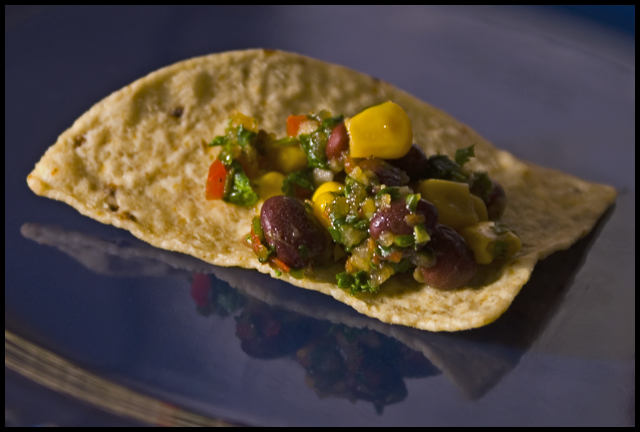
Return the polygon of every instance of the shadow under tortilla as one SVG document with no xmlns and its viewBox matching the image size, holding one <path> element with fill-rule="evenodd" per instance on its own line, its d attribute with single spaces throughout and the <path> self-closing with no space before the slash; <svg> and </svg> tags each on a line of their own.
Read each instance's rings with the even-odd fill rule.
<svg viewBox="0 0 640 432">
<path fill-rule="evenodd" d="M 299 288 L 252 270 L 213 266 L 190 256 L 158 249 L 137 240 L 127 242 L 106 240 L 52 226 L 26 224 L 21 228 L 22 235 L 39 243 L 56 247 L 79 261 L 93 271 L 112 276 L 190 276 L 195 272 L 211 274 L 253 299 L 262 301 L 268 305 L 315 319 L 328 321 L 335 325 L 344 325 L 356 329 L 369 329 L 395 339 L 410 349 L 421 353 L 453 382 L 468 399 L 475 400 L 481 398 L 512 370 L 545 327 L 570 283 L 582 264 L 588 250 L 615 209 L 615 203 L 603 216 L 590 233 L 567 250 L 554 253 L 536 265 L 531 278 L 508 309 L 498 320 L 482 328 L 451 333 L 435 333 L 402 326 L 391 325 L 365 316 L 324 294 Z"/>
<path fill-rule="evenodd" d="M 486 365 L 486 362 L 479 362 L 490 346 L 494 353 L 500 353 L 499 358 L 511 369 L 515 368 L 521 357 L 529 350 L 533 343 L 542 332 L 560 305 L 568 287 L 584 262 L 587 254 L 601 230 L 616 209 L 614 203 L 600 219 L 591 232 L 566 250 L 556 252 L 537 263 L 530 279 L 523 287 L 506 312 L 494 322 L 480 328 L 451 333 L 431 333 L 429 338 L 435 357 L 446 357 L 456 363 L 443 366 L 445 372 L 460 387 L 471 390 L 468 396 L 472 399 L 479 399 L 498 382 L 500 377 L 494 382 L 489 381 L 478 382 L 479 371 L 473 371 L 474 367 Z M 446 372 L 449 367 L 456 370 L 450 374 Z M 454 347 L 462 350 L 457 353 L 451 351 Z"/>
<path fill-rule="evenodd" d="M 455 333 L 461 337 L 470 340 L 493 343 L 512 348 L 527 349 L 544 328 L 556 309 L 560 304 L 560 299 L 566 294 L 565 290 L 584 263 L 587 254 L 601 230 L 616 209 L 614 203 L 600 219 L 591 232 L 566 250 L 556 252 L 537 263 L 530 279 L 524 286 L 509 308 L 498 320 L 484 327 Z"/>
</svg>

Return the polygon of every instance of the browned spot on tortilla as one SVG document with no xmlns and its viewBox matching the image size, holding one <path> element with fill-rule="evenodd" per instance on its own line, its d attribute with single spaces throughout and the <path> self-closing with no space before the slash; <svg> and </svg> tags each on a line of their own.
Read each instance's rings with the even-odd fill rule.
<svg viewBox="0 0 640 432">
<path fill-rule="evenodd" d="M 58 168 L 57 167 L 52 170 L 51 175 L 55 175 L 58 171 Z"/>
<path fill-rule="evenodd" d="M 118 187 L 112 184 L 108 184 L 105 189 L 108 195 L 114 198 Z"/>
<path fill-rule="evenodd" d="M 136 217 L 132 214 L 128 212 L 124 212 L 123 215 L 128 219 L 135 222 L 137 221 Z"/>
<path fill-rule="evenodd" d="M 263 49 L 265 56 L 269 56 L 274 54 L 277 53 L 277 50 L 271 49 Z"/>
<path fill-rule="evenodd" d="M 180 106 L 173 109 L 170 114 L 172 116 L 175 118 L 180 118 L 182 115 L 184 111 L 184 108 Z"/>
<path fill-rule="evenodd" d="M 105 191 L 107 195 L 105 201 L 108 206 L 108 207 L 112 212 L 116 212 L 119 208 L 118 202 L 116 198 L 117 186 L 116 186 L 112 184 L 108 184 L 105 188 Z"/>
<path fill-rule="evenodd" d="M 80 136 L 76 136 L 73 140 L 74 146 L 77 147 L 81 146 L 86 140 L 86 139 L 84 135 L 78 135 Z"/>
</svg>

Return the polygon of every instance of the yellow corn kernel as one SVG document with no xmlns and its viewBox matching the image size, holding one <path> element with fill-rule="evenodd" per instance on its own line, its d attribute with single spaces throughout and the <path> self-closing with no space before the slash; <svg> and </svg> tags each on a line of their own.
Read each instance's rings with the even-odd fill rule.
<svg viewBox="0 0 640 432">
<path fill-rule="evenodd" d="M 461 229 L 459 234 L 464 238 L 466 243 L 473 252 L 477 263 L 482 264 L 488 264 L 492 262 L 495 257 L 493 253 L 497 236 L 493 230 L 493 222 L 481 222 L 471 226 Z"/>
<path fill-rule="evenodd" d="M 405 111 L 398 105 L 389 101 L 366 109 L 352 118 L 346 120 L 345 124 L 350 138 L 350 157 L 357 158 L 376 157 L 384 159 L 397 159 L 406 155 L 411 148 L 413 137 L 411 122 Z"/>
<path fill-rule="evenodd" d="M 521 250 L 521 242 L 519 238 L 515 233 L 508 231 L 498 235 L 494 231 L 495 222 L 487 221 L 485 222 L 480 222 L 472 226 L 466 227 L 460 230 L 460 234 L 465 240 L 466 244 L 470 247 L 474 254 L 477 263 L 482 264 L 490 264 L 498 255 L 498 253 L 503 253 L 507 256 L 512 256 Z M 503 242 L 503 248 L 498 248 L 496 242 Z"/>
<path fill-rule="evenodd" d="M 258 123 L 256 119 L 245 115 L 237 110 L 234 110 L 231 116 L 229 125 L 232 127 L 238 127 L 242 124 L 244 128 L 250 130 L 254 132 L 258 132 Z"/>
<path fill-rule="evenodd" d="M 499 240 L 505 241 L 507 244 L 507 253 L 506 251 L 507 256 L 512 256 L 518 253 L 522 249 L 522 244 L 520 238 L 513 232 L 509 231 L 499 236 Z"/>
<path fill-rule="evenodd" d="M 307 165 L 307 157 L 305 152 L 297 145 L 292 145 L 290 146 L 274 147 L 271 158 L 271 165 L 276 170 L 286 174 L 304 169 Z"/>
<path fill-rule="evenodd" d="M 285 176 L 278 172 L 273 171 L 269 172 L 258 178 L 253 182 L 256 190 L 261 199 L 266 200 L 270 197 L 280 195 L 284 195 L 282 191 L 282 187 Z"/>
<path fill-rule="evenodd" d="M 331 182 L 326 182 L 319 186 L 313 194 L 312 201 L 316 201 L 318 197 L 327 192 L 342 192 L 344 188 L 343 184 L 337 182 L 329 181 Z"/>
<path fill-rule="evenodd" d="M 488 221 L 488 214 L 486 206 L 483 200 L 479 197 L 475 195 L 471 194 L 471 198 L 473 202 L 474 209 L 478 217 L 479 221 Z"/>
<path fill-rule="evenodd" d="M 479 217 L 475 209 L 475 205 L 470 192 L 468 184 L 436 179 L 429 179 L 424 181 L 418 186 L 417 190 L 423 198 L 432 203 L 438 209 L 438 223 L 448 226 L 456 230 L 473 225 L 479 221 Z M 486 207 L 484 216 L 486 217 Z"/>
<path fill-rule="evenodd" d="M 375 201 L 371 198 L 366 198 L 361 207 L 362 213 L 362 214 L 367 220 L 371 219 L 376 211 Z"/>
<path fill-rule="evenodd" d="M 325 192 L 313 200 L 313 211 L 315 216 L 322 225 L 326 228 L 330 226 L 330 221 L 325 212 L 327 208 L 333 201 L 335 197 L 332 192 Z"/>
</svg>

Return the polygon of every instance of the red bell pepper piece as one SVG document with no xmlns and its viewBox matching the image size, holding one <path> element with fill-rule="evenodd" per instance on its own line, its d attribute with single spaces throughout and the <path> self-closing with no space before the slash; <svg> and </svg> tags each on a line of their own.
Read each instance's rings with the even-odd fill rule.
<svg viewBox="0 0 640 432">
<path fill-rule="evenodd" d="M 290 115 L 287 119 L 287 135 L 290 137 L 294 137 L 298 135 L 298 131 L 300 126 L 303 122 L 307 120 L 307 115 Z"/>
<path fill-rule="evenodd" d="M 216 159 L 210 167 L 206 188 L 206 200 L 216 200 L 224 198 L 226 179 L 228 171 L 220 159 Z"/>
<path fill-rule="evenodd" d="M 270 262 L 274 265 L 280 270 L 287 273 L 290 272 L 291 268 L 281 260 L 273 256 L 269 258 Z"/>
</svg>

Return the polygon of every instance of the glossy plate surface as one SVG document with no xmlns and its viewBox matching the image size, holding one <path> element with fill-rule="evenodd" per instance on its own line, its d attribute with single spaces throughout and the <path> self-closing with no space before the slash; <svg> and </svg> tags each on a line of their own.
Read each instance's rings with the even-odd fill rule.
<svg viewBox="0 0 640 432">
<path fill-rule="evenodd" d="M 90 404 L 137 421 L 161 424 L 207 424 L 209 418 L 251 425 L 635 425 L 635 42 L 597 27 L 525 9 L 408 7 L 380 8 L 217 8 L 126 8 L 62 7 L 41 10 L 12 20 L 5 30 L 5 268 L 5 363 L 8 368 Z M 283 49 L 341 64 L 383 79 L 447 111 L 517 157 L 616 187 L 620 196 L 589 236 L 538 264 L 530 280 L 505 316 L 485 328 L 451 334 L 437 334 L 386 325 L 362 316 L 324 296 L 300 290 L 251 271 L 215 268 L 185 256 L 152 249 L 125 232 L 82 216 L 68 205 L 35 196 L 26 186 L 26 176 L 56 137 L 95 102 L 147 73 L 174 62 L 209 53 L 256 47 Z M 5 389 L 8 407 L 19 393 Z M 123 392 L 110 401 L 105 388 Z M 29 417 L 14 421 L 30 425 Z"/>
</svg>

